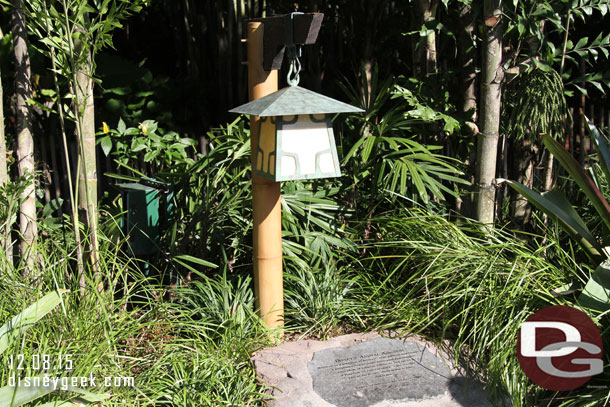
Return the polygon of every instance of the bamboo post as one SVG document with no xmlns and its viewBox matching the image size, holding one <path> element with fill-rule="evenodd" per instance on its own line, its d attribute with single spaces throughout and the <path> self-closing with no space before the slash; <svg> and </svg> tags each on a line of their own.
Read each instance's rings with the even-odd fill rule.
<svg viewBox="0 0 610 407">
<path fill-rule="evenodd" d="M 256 306 L 262 319 L 269 328 L 275 328 L 282 327 L 284 320 L 282 255 L 280 183 L 252 174 L 253 218 L 253 249 L 254 279 Z M 249 100 L 255 100 L 278 90 L 278 70 L 267 71 L 263 70 L 263 40 L 264 24 L 260 22 L 248 22 L 247 27 Z M 251 116 L 251 144 L 253 153 L 259 137 L 259 117 Z M 252 167 L 254 168 L 254 152 L 251 156 Z"/>
<path fill-rule="evenodd" d="M 34 139 L 32 132 L 32 112 L 27 102 L 32 96 L 30 57 L 27 45 L 27 28 L 21 0 L 12 0 L 14 6 L 11 21 L 11 26 L 13 34 L 15 71 L 15 100 L 17 123 L 17 152 L 18 173 L 20 177 L 30 176 L 35 177 Z M 34 271 L 36 260 L 34 249 L 38 234 L 35 186 L 35 180 L 32 178 L 25 183 L 25 187 L 20 195 L 19 212 L 19 231 L 21 236 L 20 253 L 25 265 L 23 272 L 24 278 Z M 33 273 L 30 277 L 38 278 Z"/>
<path fill-rule="evenodd" d="M 479 118 L 480 123 L 477 144 L 476 183 L 476 198 L 474 212 L 476 219 L 484 225 L 486 229 L 492 230 L 494 222 L 495 192 L 496 164 L 498 148 L 501 100 L 503 71 L 501 66 L 502 56 L 502 24 L 500 20 L 502 13 L 501 0 L 485 0 L 484 5 L 485 32 L 483 68 L 481 74 L 481 114 Z"/>
</svg>

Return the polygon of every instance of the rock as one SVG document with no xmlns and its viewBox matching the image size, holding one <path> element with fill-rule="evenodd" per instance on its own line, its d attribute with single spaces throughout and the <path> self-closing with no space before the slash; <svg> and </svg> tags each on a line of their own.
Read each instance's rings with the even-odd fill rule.
<svg viewBox="0 0 610 407">
<path fill-rule="evenodd" d="M 451 379 L 451 373 L 443 361 L 433 355 L 417 342 L 383 338 L 377 338 L 346 348 L 332 348 L 316 352 L 307 366 L 312 377 L 314 391 L 325 400 L 338 407 L 367 407 L 386 400 L 422 400 L 435 398 L 444 395 Z"/>
<path fill-rule="evenodd" d="M 253 360 L 259 378 L 272 388 L 269 406 L 278 407 L 454 407 L 460 406 L 479 407 L 493 406 L 481 384 L 456 375 L 445 355 L 432 345 L 412 338 L 407 340 L 383 338 L 376 333 L 346 335 L 325 341 L 305 340 L 285 343 L 275 347 L 262 350 L 254 355 Z"/>
</svg>

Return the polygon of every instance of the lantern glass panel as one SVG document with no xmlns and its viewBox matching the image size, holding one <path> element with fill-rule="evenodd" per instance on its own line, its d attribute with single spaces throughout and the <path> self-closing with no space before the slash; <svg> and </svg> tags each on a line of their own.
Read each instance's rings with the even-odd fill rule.
<svg viewBox="0 0 610 407">
<path fill-rule="evenodd" d="M 315 115 L 302 115 L 282 116 L 274 118 L 277 128 L 277 173 L 276 180 L 287 180 L 310 179 L 340 176 L 339 164 L 329 115 L 321 114 Z"/>
<path fill-rule="evenodd" d="M 260 130 L 256 152 L 254 173 L 278 181 L 324 178 L 340 176 L 339 161 L 337 155 L 330 117 L 324 114 L 306 115 L 273 116 L 260 118 Z"/>
<path fill-rule="evenodd" d="M 256 174 L 273 178 L 275 176 L 276 154 L 276 127 L 271 117 L 262 117 L 260 122 L 259 141 L 258 139 L 257 153 L 255 163 L 256 166 L 255 171 Z"/>
<path fill-rule="evenodd" d="M 320 160 L 325 163 L 323 168 L 328 168 L 328 162 L 332 163 L 332 156 L 329 151 L 330 150 L 330 144 L 327 124 L 323 121 L 312 121 L 309 115 L 302 115 L 295 121 L 285 118 L 288 123 L 282 126 L 281 145 L 282 154 L 281 161 L 281 176 L 292 176 L 296 175 L 297 171 L 302 174 L 315 174 L 320 166 Z M 328 151 L 322 154 L 321 151 Z M 333 170 L 334 166 L 330 168 Z"/>
</svg>

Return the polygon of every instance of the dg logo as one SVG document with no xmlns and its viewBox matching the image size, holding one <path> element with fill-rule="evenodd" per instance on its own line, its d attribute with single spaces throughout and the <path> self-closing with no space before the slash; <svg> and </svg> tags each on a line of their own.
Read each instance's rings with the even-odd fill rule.
<svg viewBox="0 0 610 407">
<path fill-rule="evenodd" d="M 532 315 L 521 325 L 517 345 L 518 360 L 521 367 L 530 380 L 539 386 L 554 391 L 565 391 L 574 389 L 586 383 L 592 376 L 602 373 L 603 369 L 602 350 L 602 339 L 596 324 L 583 312 L 570 306 L 551 306 L 542 309 Z"/>
</svg>

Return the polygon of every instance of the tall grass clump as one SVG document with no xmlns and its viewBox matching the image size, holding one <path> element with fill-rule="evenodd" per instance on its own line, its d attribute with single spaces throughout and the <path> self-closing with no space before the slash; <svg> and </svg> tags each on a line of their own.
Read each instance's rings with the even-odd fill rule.
<svg viewBox="0 0 610 407">
<path fill-rule="evenodd" d="M 49 292 L 61 292 L 61 304 L 10 341 L 2 359 L 24 357 L 24 370 L 17 370 L 4 363 L 0 367 L 0 388 L 7 385 L 12 374 L 22 378 L 47 374 L 51 377 L 79 377 L 92 375 L 97 378 L 95 387 L 84 387 L 90 396 L 74 391 L 57 391 L 39 395 L 33 405 L 64 401 L 63 406 L 83 405 L 110 406 L 219 406 L 262 405 L 264 399 L 263 388 L 256 380 L 249 354 L 267 343 L 265 335 L 253 313 L 250 279 L 239 284 L 210 277 L 208 282 L 200 278 L 191 284 L 173 289 L 160 285 L 153 268 L 148 277 L 140 272 L 140 260 L 129 258 L 121 249 L 121 241 L 102 236 L 100 248 L 100 267 L 104 278 L 102 290 L 98 290 L 99 281 L 87 280 L 83 297 L 79 292 L 82 287 L 77 275 L 73 244 L 63 239 L 63 232 L 47 230 L 53 237 L 41 241 L 36 248 L 39 276 L 36 285 L 0 255 L 0 312 L 3 324 Z M 49 355 L 53 363 L 48 370 L 31 364 L 39 355 Z M 73 369 L 57 365 L 60 355 L 69 355 Z M 197 297 L 209 308 L 195 307 Z M 111 379 L 112 386 L 105 386 L 104 379 Z M 9 400 L 4 406 L 18 406 Z M 208 316 L 213 308 L 217 314 Z"/>
<path fill-rule="evenodd" d="M 486 384 L 494 397 L 501 401 L 507 394 L 514 406 L 532 406 L 539 401 L 553 396 L 531 384 L 521 371 L 516 356 L 516 341 L 520 324 L 534 312 L 546 306 L 559 304 L 573 305 L 569 297 L 554 296 L 552 291 L 568 282 L 574 266 L 569 260 L 570 256 L 554 256 L 565 261 L 562 265 L 547 261 L 546 252 L 562 252 L 555 239 L 547 239 L 544 245 L 538 244 L 533 236 L 528 244 L 501 230 L 489 236 L 476 225 L 456 225 L 439 216 L 415 209 L 401 213 L 379 217 L 371 221 L 380 239 L 364 244 L 357 298 L 363 328 L 372 329 L 388 329 L 400 331 L 406 334 L 417 333 L 433 339 L 449 339 L 456 359 Z"/>
<path fill-rule="evenodd" d="M 356 316 L 352 299 L 352 293 L 357 283 L 359 276 L 347 270 L 349 266 L 340 264 L 338 259 L 333 256 L 324 261 L 321 257 L 311 259 L 315 262 L 311 265 L 303 263 L 301 267 L 288 267 L 285 276 L 285 296 L 286 322 L 289 329 L 299 332 L 300 336 L 314 335 L 322 338 L 343 333 L 339 328 L 345 328 Z"/>
<path fill-rule="evenodd" d="M 174 293 L 185 310 L 189 310 L 189 318 L 196 320 L 198 325 L 206 331 L 201 332 L 210 338 L 221 339 L 228 334 L 236 338 L 246 338 L 251 334 L 255 334 L 260 324 L 255 313 L 253 285 L 251 276 L 237 273 L 229 275 L 226 266 L 221 274 L 210 276 L 198 272 L 194 279 L 188 285 L 175 290 Z"/>
</svg>

